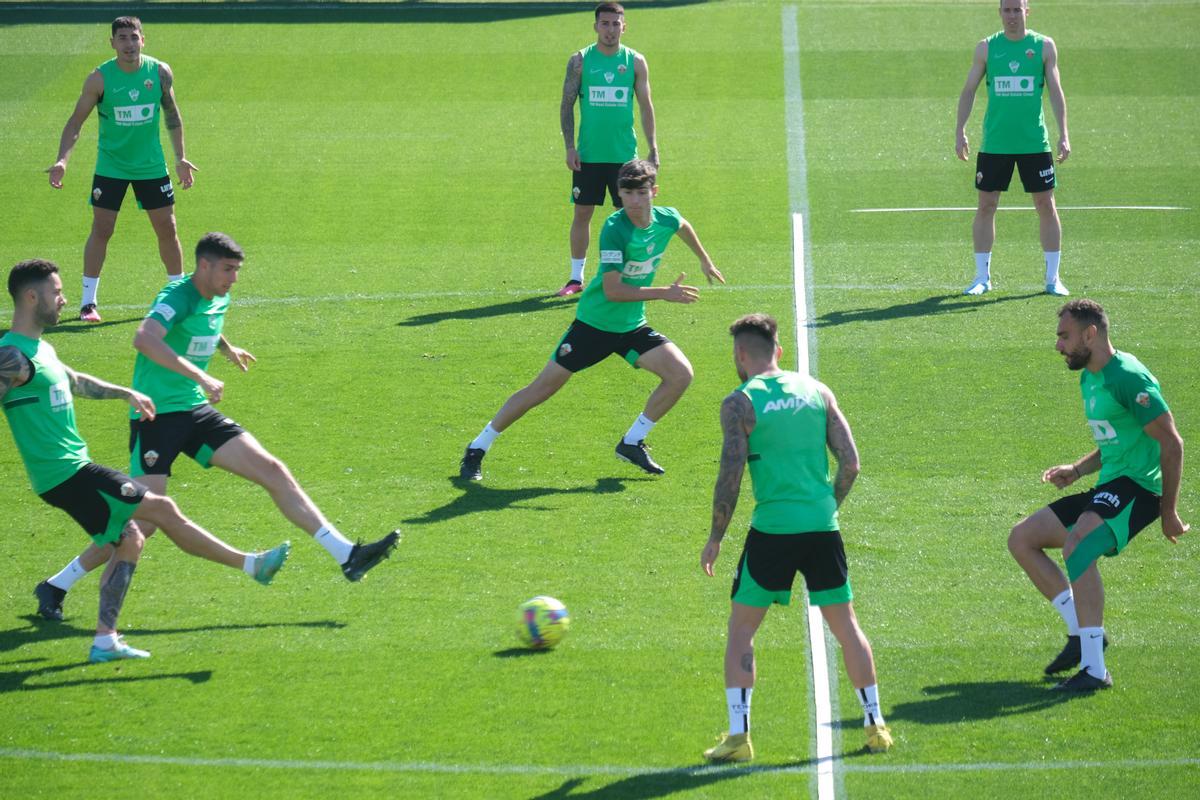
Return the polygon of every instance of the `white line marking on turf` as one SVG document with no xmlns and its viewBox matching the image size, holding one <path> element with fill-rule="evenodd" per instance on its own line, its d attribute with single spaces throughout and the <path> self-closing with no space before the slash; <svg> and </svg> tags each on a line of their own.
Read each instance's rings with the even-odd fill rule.
<svg viewBox="0 0 1200 800">
<path fill-rule="evenodd" d="M 1111 205 L 1079 206 L 1059 205 L 1057 210 L 1064 211 L 1121 210 L 1136 211 L 1189 211 L 1191 207 L 1173 206 L 1133 205 Z M 959 212 L 976 211 L 976 206 L 966 207 L 908 207 L 886 208 L 865 208 L 851 209 L 849 213 L 886 213 L 909 212 Z M 998 211 L 1033 211 L 1035 207 L 999 207 Z"/>
</svg>

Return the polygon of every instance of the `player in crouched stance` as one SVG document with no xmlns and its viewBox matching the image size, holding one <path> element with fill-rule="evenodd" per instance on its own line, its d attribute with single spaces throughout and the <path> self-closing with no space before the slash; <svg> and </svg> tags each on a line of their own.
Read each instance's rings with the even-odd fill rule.
<svg viewBox="0 0 1200 800">
<path fill-rule="evenodd" d="M 829 388 L 809 376 L 780 369 L 776 320 L 764 314 L 751 314 L 738 319 L 731 325 L 736 371 L 744 383 L 723 401 L 720 417 L 725 439 L 714 493 L 711 532 L 700 558 L 703 571 L 711 577 L 722 540 L 734 512 L 745 467 L 749 464 L 755 500 L 750 528 L 733 583 L 724 670 L 730 731 L 702 755 L 711 762 L 742 762 L 754 758 L 749 731 L 751 696 L 757 673 L 752 641 L 771 604 L 789 605 L 795 572 L 803 572 L 811 603 L 818 606 L 841 647 L 845 666 L 863 708 L 867 745 L 871 752 L 885 752 L 894 744 L 881 712 L 872 650 L 856 619 L 837 513 L 859 472 L 859 459 L 851 431 Z M 827 449 L 832 450 L 838 464 L 836 477 L 830 482 Z"/>
</svg>

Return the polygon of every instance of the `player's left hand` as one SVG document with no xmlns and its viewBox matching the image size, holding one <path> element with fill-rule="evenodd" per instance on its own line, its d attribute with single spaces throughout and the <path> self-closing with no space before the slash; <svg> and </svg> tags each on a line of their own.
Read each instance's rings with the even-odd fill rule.
<svg viewBox="0 0 1200 800">
<path fill-rule="evenodd" d="M 1042 477 L 1042 482 L 1047 482 L 1052 483 L 1057 489 L 1063 489 L 1073 483 L 1081 477 L 1076 467 L 1072 464 L 1065 464 L 1052 467 L 1044 471 Z"/>
<path fill-rule="evenodd" d="M 1178 542 L 1178 539 L 1190 530 L 1190 526 L 1182 521 L 1176 512 L 1170 512 L 1162 515 L 1161 519 L 1161 523 L 1164 536 L 1174 544 Z"/>
<path fill-rule="evenodd" d="M 250 352 L 235 346 L 229 345 L 224 352 L 225 356 L 243 372 L 248 371 L 250 363 L 256 363 L 256 359 Z"/>
<path fill-rule="evenodd" d="M 139 414 L 141 418 L 147 421 L 153 421 L 156 415 L 156 411 L 154 403 L 152 399 L 146 395 L 136 391 L 130 390 L 128 401 L 132 408 Z"/>
<path fill-rule="evenodd" d="M 702 270 L 711 286 L 713 283 L 714 279 L 724 285 L 726 282 L 721 272 L 710 262 L 701 262 Z"/>
<path fill-rule="evenodd" d="M 657 146 L 648 150 L 647 159 L 657 169 L 661 168 L 659 152 Z"/>
<path fill-rule="evenodd" d="M 1071 152 L 1070 144 L 1066 137 L 1061 137 L 1058 143 L 1058 161 L 1060 164 L 1066 161 Z"/>
<path fill-rule="evenodd" d="M 709 539 L 704 548 L 701 555 L 701 566 L 707 576 L 711 577 L 714 575 L 713 566 L 720 553 L 720 542 Z"/>
<path fill-rule="evenodd" d="M 186 158 L 177 159 L 176 167 L 180 188 L 185 190 L 191 187 L 194 183 L 194 173 L 200 170 Z"/>
</svg>

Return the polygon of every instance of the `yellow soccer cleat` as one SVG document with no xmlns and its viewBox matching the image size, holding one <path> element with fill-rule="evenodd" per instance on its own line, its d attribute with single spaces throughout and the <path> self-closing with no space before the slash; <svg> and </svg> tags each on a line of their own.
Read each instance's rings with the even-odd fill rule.
<svg viewBox="0 0 1200 800">
<path fill-rule="evenodd" d="M 723 733 L 717 745 L 705 751 L 702 756 L 707 760 L 714 763 L 724 763 L 747 762 L 753 759 L 753 747 L 748 732 L 740 734 Z"/>
<path fill-rule="evenodd" d="M 894 742 L 889 729 L 884 725 L 872 725 L 866 726 L 865 730 L 867 737 L 867 747 L 870 752 L 875 753 L 880 753 L 887 752 L 893 746 Z"/>
</svg>

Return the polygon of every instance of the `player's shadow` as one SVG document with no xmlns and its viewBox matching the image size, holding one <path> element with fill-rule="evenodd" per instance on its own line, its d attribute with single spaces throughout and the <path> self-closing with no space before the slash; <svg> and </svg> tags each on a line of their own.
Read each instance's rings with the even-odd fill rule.
<svg viewBox="0 0 1200 800">
<path fill-rule="evenodd" d="M 50 335 L 73 334 L 87 333 L 92 330 L 113 326 L 121 326 L 140 323 L 145 316 L 142 315 L 123 319 L 108 319 L 95 323 L 91 323 L 80 321 L 62 321 L 57 325 L 45 329 L 45 334 Z"/>
<path fill-rule="evenodd" d="M 888 713 L 888 719 L 908 720 L 928 724 L 954 724 L 963 722 L 992 720 L 996 718 L 1041 711 L 1080 696 L 1073 693 L 1052 691 L 1047 683 L 1028 681 L 984 681 L 956 683 L 926 687 L 921 691 L 928 699 L 898 703 Z"/>
<path fill-rule="evenodd" d="M 16 691 L 29 691 L 67 688 L 80 686 L 95 687 L 118 684 L 168 680 L 185 680 L 194 685 L 208 682 L 214 673 L 210 670 L 168 673 L 155 673 L 142 675 L 114 674 L 112 670 L 103 670 L 103 665 L 92 665 L 85 661 L 68 664 L 61 664 L 30 669 L 0 670 L 0 694 Z M 47 682 L 41 679 L 61 673 L 70 673 L 78 677 L 65 677 Z M 17 663 L 42 660 L 36 659 Z"/>
<path fill-rule="evenodd" d="M 430 325 L 450 320 L 476 320 L 516 314 L 522 314 L 548 310 L 560 309 L 575 304 L 572 300 L 551 295 L 506 301 L 490 305 L 432 312 L 411 317 L 396 324 L 402 327 L 416 327 Z"/>
<path fill-rule="evenodd" d="M 555 495 L 594 494 L 612 494 L 624 491 L 628 482 L 652 481 L 652 478 L 628 477 L 607 477 L 597 479 L 594 485 L 569 487 L 541 487 L 499 488 L 472 481 L 465 481 L 455 476 L 450 481 L 463 489 L 462 493 L 446 504 L 430 510 L 421 516 L 403 520 L 408 524 L 429 524 L 443 521 L 474 513 L 503 510 L 517 505 L 524 510 L 546 511 L 559 510 L 554 507 L 529 502 L 539 498 Z"/>
<path fill-rule="evenodd" d="M 897 319 L 950 314 L 973 313 L 986 306 L 1038 297 L 1042 293 L 1031 293 L 1019 295 L 990 296 L 985 298 L 969 297 L 958 294 L 932 296 L 918 301 L 876 308 L 866 308 L 832 311 L 818 317 L 810 326 L 816 328 L 831 327 L 850 323 L 883 322 Z"/>
<path fill-rule="evenodd" d="M 512 658 L 535 657 L 539 657 L 547 655 L 551 653 L 552 649 L 535 649 L 523 647 L 513 647 L 493 652 L 493 657 L 507 659 Z"/>
</svg>

